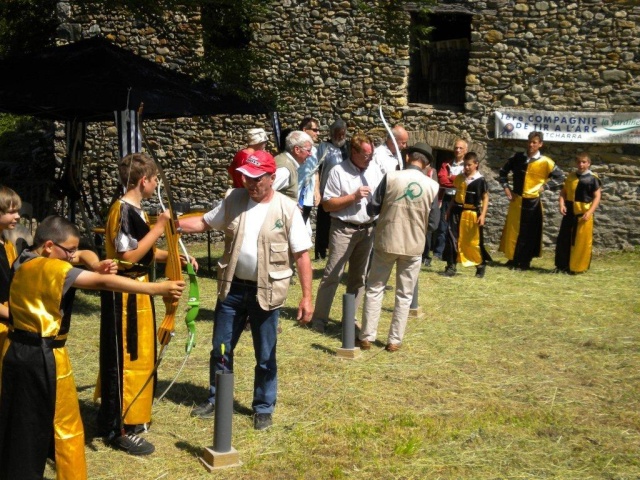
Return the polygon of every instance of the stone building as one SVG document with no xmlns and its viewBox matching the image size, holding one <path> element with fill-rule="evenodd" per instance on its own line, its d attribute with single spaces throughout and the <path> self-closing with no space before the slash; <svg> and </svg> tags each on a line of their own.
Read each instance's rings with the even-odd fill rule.
<svg viewBox="0 0 640 480">
<path fill-rule="evenodd" d="M 268 58 L 264 68 L 250 72 L 253 83 L 263 89 L 278 89 L 279 111 L 285 127 L 295 127 L 303 116 L 311 114 L 319 118 L 324 129 L 338 116 L 347 121 L 351 132 L 362 129 L 382 140 L 385 134 L 377 109 L 380 103 L 389 122 L 404 124 L 414 141 L 428 141 L 437 151 L 439 160 L 450 153 L 455 137 L 464 136 L 482 159 L 481 170 L 490 181 L 491 197 L 487 230 L 489 243 L 497 244 L 508 205 L 496 180 L 497 170 L 516 149 L 524 150 L 526 142 L 497 138 L 494 123 L 495 111 L 574 112 L 636 112 L 640 119 L 640 5 L 637 1 L 613 0 L 534 1 L 526 0 L 440 0 L 428 18 L 433 29 L 429 46 L 419 47 L 407 36 L 406 45 L 394 46 L 386 39 L 386 22 L 357 7 L 358 1 L 304 0 L 278 0 L 251 22 L 252 37 L 249 46 Z M 242 146 L 243 130 L 256 126 L 270 128 L 267 117 L 219 116 L 148 122 L 148 134 L 181 200 L 202 205 L 221 195 L 227 184 L 226 167 L 235 151 Z M 113 10 L 92 18 L 78 14 L 75 2 L 59 2 L 61 39 L 71 41 L 99 34 L 138 54 L 177 69 L 197 60 L 206 46 L 202 41 L 201 12 L 196 9 L 176 9 L 151 22 Z M 595 247 L 618 250 L 640 244 L 640 223 L 633 218 L 640 205 L 640 145 L 546 141 L 544 151 L 568 172 L 578 151 L 587 150 L 593 154 L 593 169 L 604 179 L 603 202 L 596 219 Z M 109 186 L 115 175 L 114 126 L 100 123 L 92 128 L 87 149 L 87 191 L 94 191 L 96 182 Z M 544 243 L 552 246 L 560 221 L 556 206 L 557 193 L 545 192 L 544 197 L 547 214 Z M 409 10 L 403 14 L 406 25 L 425 21 Z M 286 84 L 302 86 L 288 91 Z"/>
</svg>

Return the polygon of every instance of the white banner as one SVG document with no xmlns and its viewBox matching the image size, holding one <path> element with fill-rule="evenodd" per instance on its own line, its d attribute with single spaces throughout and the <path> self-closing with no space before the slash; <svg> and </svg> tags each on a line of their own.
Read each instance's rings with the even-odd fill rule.
<svg viewBox="0 0 640 480">
<path fill-rule="evenodd" d="M 526 140 L 531 132 L 536 131 L 543 132 L 544 142 L 602 143 L 631 144 L 640 144 L 640 112 L 612 113 L 524 110 L 501 110 L 495 112 L 495 135 L 497 139 Z"/>
</svg>

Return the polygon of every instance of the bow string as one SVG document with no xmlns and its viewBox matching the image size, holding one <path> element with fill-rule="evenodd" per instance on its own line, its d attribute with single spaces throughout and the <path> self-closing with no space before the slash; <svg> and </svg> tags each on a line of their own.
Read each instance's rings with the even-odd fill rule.
<svg viewBox="0 0 640 480">
<path fill-rule="evenodd" d="M 159 180 L 157 190 L 159 204 L 163 211 L 169 210 L 172 219 L 166 223 L 164 231 L 168 254 L 165 267 L 165 274 L 169 280 L 183 280 L 182 267 L 179 246 L 183 251 L 186 261 L 186 267 L 189 280 L 189 296 L 185 318 L 185 322 L 187 329 L 187 338 L 185 346 L 185 357 L 177 374 L 159 399 L 164 397 L 179 376 L 187 361 L 195 344 L 196 334 L 195 321 L 199 312 L 200 296 L 196 273 L 189 255 L 177 229 L 177 216 L 169 182 L 167 180 L 163 169 L 150 146 L 143 131 L 141 119 L 143 108 L 142 102 L 137 113 L 140 127 L 140 135 L 146 150 L 157 166 Z M 161 346 L 157 359 L 149 376 L 140 390 L 129 405 L 122 417 L 124 419 L 130 408 L 140 395 L 157 372 L 165 354 L 168 345 L 175 334 L 175 319 L 180 301 L 169 298 L 162 298 L 165 305 L 165 315 L 157 332 L 157 339 Z M 168 207 L 163 203 L 161 190 L 163 186 Z"/>
<path fill-rule="evenodd" d="M 384 117 L 382 105 L 382 98 L 380 98 L 379 107 L 379 115 L 386 130 L 388 134 L 391 139 L 396 151 L 396 155 L 400 171 L 404 168 L 404 164 L 400 150 L 394 135 L 391 128 Z"/>
</svg>

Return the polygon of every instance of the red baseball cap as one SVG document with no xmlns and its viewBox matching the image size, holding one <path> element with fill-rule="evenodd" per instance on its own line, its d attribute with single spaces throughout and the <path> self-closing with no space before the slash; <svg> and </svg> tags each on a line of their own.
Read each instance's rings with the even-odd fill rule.
<svg viewBox="0 0 640 480">
<path fill-rule="evenodd" d="M 276 164 L 272 155 L 265 151 L 259 150 L 249 155 L 242 166 L 236 169 L 239 172 L 250 178 L 257 178 L 265 174 L 273 174 L 276 170 Z"/>
</svg>

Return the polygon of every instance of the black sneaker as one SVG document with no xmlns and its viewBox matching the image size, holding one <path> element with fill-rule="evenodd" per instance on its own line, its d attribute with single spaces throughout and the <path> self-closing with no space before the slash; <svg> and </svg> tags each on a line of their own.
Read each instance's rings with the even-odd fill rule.
<svg viewBox="0 0 640 480">
<path fill-rule="evenodd" d="M 255 413 L 254 416 L 254 430 L 264 430 L 272 426 L 272 413 Z"/>
<path fill-rule="evenodd" d="M 475 273 L 476 278 L 483 278 L 485 274 L 486 267 L 485 265 L 481 265 L 476 267 L 476 275 Z"/>
<path fill-rule="evenodd" d="M 131 455 L 140 456 L 152 454 L 155 450 L 155 448 L 151 443 L 131 432 L 124 435 L 119 435 L 109 439 L 108 444 L 112 447 L 126 452 Z"/>
<path fill-rule="evenodd" d="M 148 433 L 149 429 L 149 424 L 143 424 L 131 425 L 125 426 L 125 429 L 126 433 L 132 433 L 136 435 L 139 435 Z"/>
<path fill-rule="evenodd" d="M 195 417 L 204 418 L 213 418 L 215 411 L 215 405 L 207 400 L 201 404 L 193 408 L 189 416 Z"/>
</svg>

